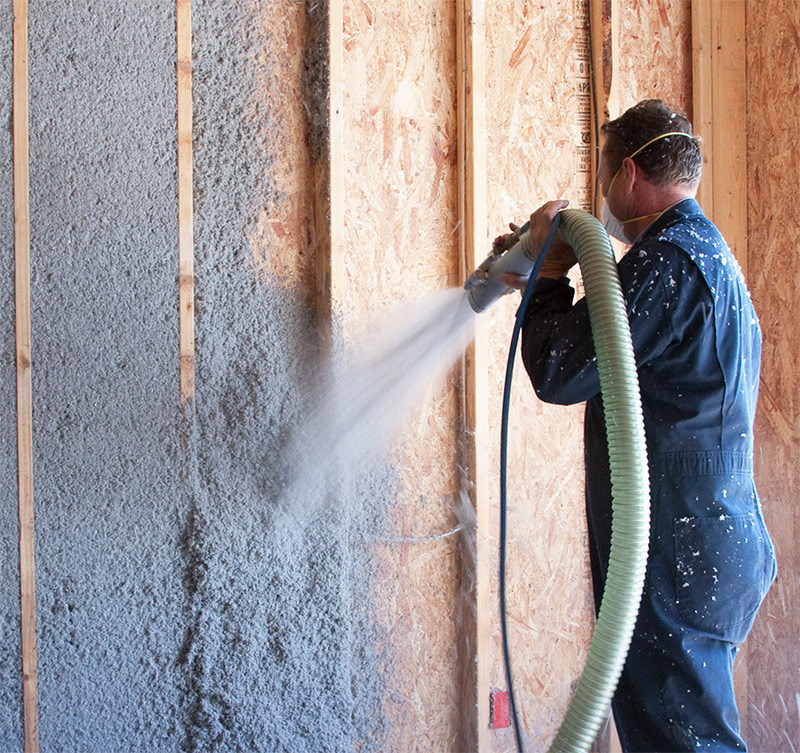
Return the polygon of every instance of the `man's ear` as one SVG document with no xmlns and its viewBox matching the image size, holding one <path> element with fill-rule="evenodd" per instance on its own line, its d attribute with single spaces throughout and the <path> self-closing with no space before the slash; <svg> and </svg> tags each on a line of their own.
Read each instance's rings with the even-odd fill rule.
<svg viewBox="0 0 800 753">
<path fill-rule="evenodd" d="M 621 169 L 627 184 L 629 187 L 636 178 L 641 177 L 641 171 L 634 161 L 631 157 L 624 157 Z"/>
</svg>

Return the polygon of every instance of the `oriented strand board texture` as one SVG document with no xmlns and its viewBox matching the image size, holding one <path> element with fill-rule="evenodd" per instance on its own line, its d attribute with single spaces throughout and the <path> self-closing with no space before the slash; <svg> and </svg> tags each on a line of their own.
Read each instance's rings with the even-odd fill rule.
<svg viewBox="0 0 800 753">
<path fill-rule="evenodd" d="M 456 208 L 455 18 L 448 2 L 410 2 L 391 7 L 359 0 L 345 5 L 344 54 L 345 108 L 345 286 L 354 293 L 341 302 L 343 315 L 355 321 L 366 312 L 455 284 Z"/>
<path fill-rule="evenodd" d="M 800 146 L 796 137 L 800 124 L 800 67 L 797 56 L 800 22 L 795 4 L 748 2 L 746 31 L 748 79 L 748 184 L 749 206 L 748 279 L 764 333 L 761 386 L 756 429 L 756 476 L 764 514 L 775 545 L 780 573 L 760 613 L 748 644 L 748 676 L 747 741 L 753 751 L 792 751 L 798 748 L 800 725 L 797 690 L 800 655 L 796 628 L 800 621 L 800 558 L 798 546 L 800 519 L 796 502 L 800 493 L 800 344 L 795 332 L 800 315 L 800 279 L 795 272 L 800 235 L 796 206 L 796 178 L 800 171 Z"/>
<path fill-rule="evenodd" d="M 454 3 L 420 1 L 391 4 L 362 0 L 345 2 L 344 33 L 345 122 L 344 187 L 345 197 L 344 260 L 346 297 L 334 303 L 341 315 L 346 341 L 404 301 L 424 301 L 431 293 L 459 283 L 454 277 L 457 266 L 455 28 Z M 398 495 L 394 509 L 392 538 L 375 546 L 383 564 L 376 588 L 377 616 L 386 634 L 386 695 L 383 702 L 389 719 L 388 751 L 454 750 L 463 700 L 459 691 L 461 663 L 470 659 L 458 656 L 460 562 L 457 538 L 429 539 L 458 525 L 455 509 L 458 489 L 458 382 L 452 377 L 433 388 L 397 438 L 394 464 Z M 417 537 L 420 541 L 397 541 L 392 539 Z"/>
<path fill-rule="evenodd" d="M 692 116 L 691 17 L 691 0 L 620 0 L 620 31 L 619 68 L 613 73 L 617 81 L 620 100 L 618 112 L 611 112 L 611 117 L 616 117 L 640 100 L 658 98 Z"/>
<path fill-rule="evenodd" d="M 585 657 L 593 621 L 590 599 L 583 505 L 582 405 L 568 408 L 544 405 L 536 399 L 522 364 L 518 358 L 512 396 L 508 469 L 509 531 L 507 597 L 512 661 L 521 719 L 528 750 L 546 750 L 556 731 Z M 577 172 L 581 142 L 578 112 L 580 42 L 585 32 L 576 21 L 581 7 L 569 0 L 545 3 L 519 1 L 487 3 L 487 95 L 489 236 L 495 237 L 512 221 L 520 223 L 545 200 L 564 197 L 579 207 L 586 195 L 587 180 Z M 500 409 L 508 346 L 518 296 L 502 301 L 491 315 L 490 417 L 492 514 L 491 551 L 497 555 L 498 487 Z M 502 661 L 496 592 L 493 588 L 492 686 L 507 688 Z M 514 750 L 513 732 L 508 729 L 494 732 L 494 751 Z M 478 702 L 488 703 L 488 688 Z"/>
<path fill-rule="evenodd" d="M 302 3 L 273 3 L 260 7 L 253 3 L 253 32 L 261 42 L 252 49 L 254 74 L 260 96 L 249 106 L 263 118 L 267 117 L 265 110 L 269 107 L 274 126 L 257 134 L 258 148 L 271 164 L 271 179 L 275 189 L 263 196 L 249 232 L 254 264 L 266 276 L 312 303 L 314 299 L 314 258 L 312 243 L 314 183 L 311 152 L 305 138 L 318 140 L 313 127 L 320 127 L 308 117 L 320 96 L 315 77 L 320 61 L 312 60 L 307 41 L 311 29 L 315 33 L 325 33 L 327 28 L 317 29 L 318 16 L 313 26 Z"/>
<path fill-rule="evenodd" d="M 0 309 L 3 313 L 0 329 L 0 448 L 0 487 L 2 491 L 2 504 L 0 508 L 0 655 L 0 750 L 23 750 L 20 631 L 17 475 L 15 338 L 14 299 L 14 218 L 12 157 L 12 128 L 4 128 L 0 137 L 0 246 L 3 250 L 0 266 Z M 7 96 L 0 98 L 0 121 L 11 124 L 12 58 L 12 23 L 6 22 L 0 35 L 3 54 L 0 64 L 0 86 Z M 1 5 L 3 18 L 10 19 L 12 15 L 12 0 L 4 0 Z"/>
<path fill-rule="evenodd" d="M 575 679 L 581 671 L 593 624 L 583 508 L 582 406 L 567 408 L 538 404 L 518 359 L 510 430 L 509 475 L 510 531 L 508 596 L 514 670 L 529 748 L 542 750 L 549 744 L 566 708 Z M 581 207 L 586 197 L 586 176 L 580 173 L 583 142 L 580 125 L 583 120 L 579 65 L 586 41 L 584 2 L 529 3 L 520 1 L 507 3 L 489 2 L 487 8 L 487 38 L 490 54 L 488 81 L 489 179 L 490 236 L 501 231 L 508 220 L 520 221 L 545 200 L 562 197 Z M 690 16 L 688 0 L 623 3 L 619 77 L 622 110 L 646 97 L 659 97 L 685 110 L 691 106 Z M 493 342 L 497 343 L 491 374 L 491 390 L 499 396 L 515 302 L 503 302 L 493 316 Z M 505 688 L 498 639 L 493 644 L 493 684 Z M 495 733 L 496 750 L 513 750 L 512 732 L 506 730 Z M 496 413 L 489 434 L 498 434 L 499 420 Z"/>
<path fill-rule="evenodd" d="M 409 751 L 456 750 L 463 703 L 462 667 L 473 659 L 458 652 L 467 570 L 457 536 L 439 537 L 465 521 L 460 509 L 461 382 L 454 373 L 432 389 L 397 438 L 391 466 L 349 486 L 334 509 L 295 524 L 280 515 L 285 440 L 304 417 L 305 391 L 319 367 L 314 294 L 312 157 L 320 155 L 325 96 L 318 41 L 324 19 L 320 4 L 208 0 L 194 2 L 195 182 L 198 364 L 196 405 L 182 415 L 178 407 L 174 10 L 158 4 L 48 4 L 32 2 L 33 310 L 41 736 L 46 751 Z M 333 302 L 343 341 L 349 342 L 387 308 L 463 282 L 457 277 L 455 4 L 438 0 L 391 4 L 350 0 L 345 4 L 345 285 L 343 298 Z M 755 632 L 760 646 L 751 665 L 750 737 L 756 750 L 783 750 L 799 736 L 792 710 L 794 675 L 772 679 L 777 655 L 788 668 L 796 646 L 789 625 L 796 621 L 794 478 L 797 450 L 797 350 L 786 334 L 797 317 L 789 252 L 798 245 L 778 176 L 800 159 L 782 123 L 788 106 L 797 127 L 796 76 L 786 77 L 785 60 L 793 60 L 798 28 L 753 3 L 748 23 L 761 42 L 750 49 L 749 66 L 760 75 L 750 100 L 783 105 L 751 123 L 751 279 L 766 333 L 759 475 L 783 570 Z M 514 666 L 528 750 L 544 749 L 551 741 L 586 653 L 592 622 L 583 514 L 582 409 L 539 405 L 518 362 L 511 425 L 509 590 Z M 577 58 L 582 37 L 580 0 L 487 1 L 489 237 L 551 197 L 582 201 Z M 0 750 L 21 748 L 19 677 L 11 260 L 6 256 L 0 300 L 4 316 L 0 479 L 4 500 L 0 553 Z M 652 95 L 689 110 L 689 0 L 638 0 L 622 6 L 621 106 Z M 509 298 L 491 316 L 492 468 L 497 468 L 501 384 L 515 301 Z M 10 159 L 0 160 L 5 248 L 12 248 Z M 492 684 L 504 688 L 497 629 L 491 646 Z M 494 751 L 512 750 L 510 729 L 495 733 Z M 1 77 L 9 91 L 10 30 Z M 496 552 L 496 496 L 490 536 Z M 11 156 L 7 129 L 0 150 Z"/>
</svg>

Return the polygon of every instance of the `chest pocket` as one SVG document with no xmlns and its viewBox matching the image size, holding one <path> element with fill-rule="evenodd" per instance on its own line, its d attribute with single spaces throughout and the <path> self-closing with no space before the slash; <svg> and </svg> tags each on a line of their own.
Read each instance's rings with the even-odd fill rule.
<svg viewBox="0 0 800 753">
<path fill-rule="evenodd" d="M 692 627 L 710 632 L 723 639 L 738 643 L 742 641 L 749 630 L 755 615 L 775 575 L 775 564 L 772 546 L 762 520 L 754 512 L 740 515 L 721 515 L 714 517 L 693 517 L 675 518 L 674 523 L 676 606 L 681 617 Z"/>
</svg>

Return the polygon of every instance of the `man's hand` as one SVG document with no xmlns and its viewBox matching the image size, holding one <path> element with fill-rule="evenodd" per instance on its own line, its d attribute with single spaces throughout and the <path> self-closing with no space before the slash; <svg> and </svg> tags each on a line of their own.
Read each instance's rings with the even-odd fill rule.
<svg viewBox="0 0 800 753">
<path fill-rule="evenodd" d="M 494 239 L 492 246 L 493 251 L 496 253 L 502 253 L 511 248 L 518 240 L 517 232 L 519 228 L 515 223 L 509 223 L 509 227 L 512 232 L 510 233 L 501 235 Z"/>
<path fill-rule="evenodd" d="M 577 261 L 574 251 L 562 238 L 559 231 L 554 238 L 539 273 L 538 278 L 561 279 Z M 540 251 L 548 235 L 553 221 L 558 211 L 568 206 L 569 202 L 565 200 L 556 200 L 545 203 L 530 216 L 530 247 L 535 259 Z M 528 278 L 506 273 L 499 278 L 511 288 L 521 291 L 525 289 Z M 495 247 L 511 236 L 499 236 L 495 241 Z M 511 229 L 516 232 L 517 227 L 512 224 Z"/>
<path fill-rule="evenodd" d="M 563 277 L 577 262 L 574 250 L 563 239 L 559 231 L 554 238 L 538 276 L 556 279 Z M 535 259 L 545 242 L 556 214 L 562 209 L 567 207 L 569 202 L 565 200 L 556 200 L 545 203 L 530 216 L 530 231 L 531 249 Z"/>
</svg>

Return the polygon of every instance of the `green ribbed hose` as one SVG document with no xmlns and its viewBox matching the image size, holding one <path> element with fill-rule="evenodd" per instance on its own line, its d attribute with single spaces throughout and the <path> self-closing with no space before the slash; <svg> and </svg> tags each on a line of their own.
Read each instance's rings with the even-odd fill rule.
<svg viewBox="0 0 800 753">
<path fill-rule="evenodd" d="M 612 528 L 610 557 L 605 587 L 587 661 L 562 724 L 550 748 L 549 753 L 583 753 L 589 750 L 603 722 L 623 668 L 637 617 L 644 581 L 648 553 L 650 517 L 648 464 L 639 386 L 626 308 L 610 241 L 602 225 L 592 216 L 580 210 L 566 209 L 561 212 L 561 234 L 575 250 L 583 277 L 604 407 L 612 485 Z"/>
</svg>

